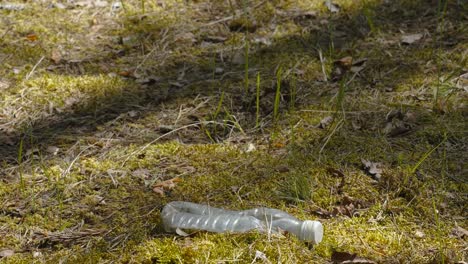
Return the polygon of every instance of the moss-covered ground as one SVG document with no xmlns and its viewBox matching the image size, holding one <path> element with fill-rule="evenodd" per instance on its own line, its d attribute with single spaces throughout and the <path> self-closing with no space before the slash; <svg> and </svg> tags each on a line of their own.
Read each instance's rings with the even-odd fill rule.
<svg viewBox="0 0 468 264">
<path fill-rule="evenodd" d="M 39 1 L 0 2 L 0 263 L 342 263 L 347 252 L 361 258 L 361 263 L 464 263 L 468 261 L 467 176 L 468 6 L 465 1 L 425 0 L 335 0 L 336 10 L 317 0 L 137 1 Z M 290 235 L 271 235 L 254 232 L 239 234 L 218 234 L 196 231 L 185 237 L 164 232 L 159 215 L 164 204 L 177 199 L 237 210 L 263 206 L 281 209 L 301 219 L 321 220 L 325 229 L 323 241 L 317 245 L 307 244 Z"/>
</svg>

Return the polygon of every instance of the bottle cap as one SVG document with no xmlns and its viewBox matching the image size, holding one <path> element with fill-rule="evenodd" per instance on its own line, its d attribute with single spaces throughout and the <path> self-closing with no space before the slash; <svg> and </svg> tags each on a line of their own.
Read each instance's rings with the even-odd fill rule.
<svg viewBox="0 0 468 264">
<path fill-rule="evenodd" d="M 320 222 L 316 221 L 308 220 L 304 220 L 301 226 L 301 231 L 299 235 L 299 239 L 302 240 L 311 242 L 315 244 L 317 244 L 321 242 L 323 237 L 323 226 Z"/>
</svg>

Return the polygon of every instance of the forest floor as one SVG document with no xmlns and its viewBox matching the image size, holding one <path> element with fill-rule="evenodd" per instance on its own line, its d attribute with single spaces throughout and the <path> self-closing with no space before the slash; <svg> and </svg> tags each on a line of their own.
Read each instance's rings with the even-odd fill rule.
<svg viewBox="0 0 468 264">
<path fill-rule="evenodd" d="M 468 101 L 468 5 L 463 1 L 410 0 L 324 1 L 307 0 L 147 1 L 0 1 L 0 263 L 386 263 L 466 263 L 468 259 L 468 137 L 467 133 Z M 324 240 L 316 245 L 306 243 L 289 234 L 263 234 L 256 231 L 240 234 L 193 231 L 185 236 L 164 232 L 159 214 L 166 203 L 177 200 L 194 202 L 235 210 L 263 207 L 279 208 L 299 218 L 321 221 L 324 227 Z"/>
</svg>

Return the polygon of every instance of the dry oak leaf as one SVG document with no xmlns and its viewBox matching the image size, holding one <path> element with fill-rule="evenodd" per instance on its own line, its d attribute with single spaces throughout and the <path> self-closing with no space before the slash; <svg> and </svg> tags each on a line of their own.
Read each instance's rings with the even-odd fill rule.
<svg viewBox="0 0 468 264">
<path fill-rule="evenodd" d="M 423 36 L 423 34 L 418 33 L 416 34 L 410 34 L 402 36 L 401 39 L 402 44 L 404 44 L 409 45 L 414 43 L 420 40 Z"/>
<path fill-rule="evenodd" d="M 343 252 L 338 252 L 336 251 L 332 253 L 331 259 L 333 263 L 340 264 L 350 263 L 357 264 L 375 264 L 375 262 L 364 258 L 358 257 L 357 254 L 353 253 Z"/>
<path fill-rule="evenodd" d="M 160 195 L 161 196 L 165 196 L 165 191 L 168 191 L 174 188 L 175 188 L 177 182 L 181 182 L 183 180 L 178 177 L 177 177 L 157 183 L 153 186 L 153 191 Z"/>
<path fill-rule="evenodd" d="M 382 172 L 383 172 L 382 167 L 381 169 L 382 164 L 380 163 L 370 161 L 365 159 L 361 159 L 361 161 L 364 167 L 365 171 L 373 177 L 373 179 L 378 180 L 376 181 L 380 180 Z"/>
</svg>

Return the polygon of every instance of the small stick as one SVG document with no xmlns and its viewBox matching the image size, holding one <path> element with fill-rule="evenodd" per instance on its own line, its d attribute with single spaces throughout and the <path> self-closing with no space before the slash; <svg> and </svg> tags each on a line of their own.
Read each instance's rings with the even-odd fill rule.
<svg viewBox="0 0 468 264">
<path fill-rule="evenodd" d="M 327 82 L 328 80 L 326 72 L 324 63 L 325 61 L 323 57 L 321 49 L 318 49 L 318 52 L 321 64 L 322 72 L 324 76 L 324 81 Z"/>
<path fill-rule="evenodd" d="M 39 60 L 34 66 L 30 72 L 26 75 L 25 79 L 28 80 L 32 75 L 38 66 L 43 60 L 45 57 L 46 56 L 42 56 Z"/>
</svg>

